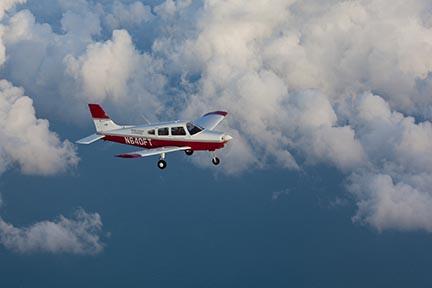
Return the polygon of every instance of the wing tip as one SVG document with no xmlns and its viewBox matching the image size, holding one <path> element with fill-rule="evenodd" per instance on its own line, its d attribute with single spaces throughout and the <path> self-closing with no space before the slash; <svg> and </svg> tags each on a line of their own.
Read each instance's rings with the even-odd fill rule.
<svg viewBox="0 0 432 288">
<path fill-rule="evenodd" d="M 202 116 L 215 115 L 220 115 L 225 117 L 228 113 L 229 112 L 223 111 L 212 111 L 214 112 L 210 112 Z"/>
</svg>

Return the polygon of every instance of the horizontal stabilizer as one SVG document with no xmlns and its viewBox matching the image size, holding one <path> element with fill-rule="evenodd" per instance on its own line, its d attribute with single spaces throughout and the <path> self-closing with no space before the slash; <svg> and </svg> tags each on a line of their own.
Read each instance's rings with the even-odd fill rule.
<svg viewBox="0 0 432 288">
<path fill-rule="evenodd" d="M 91 134 L 93 135 L 88 136 L 77 141 L 75 142 L 78 144 L 90 144 L 101 139 L 105 137 L 105 135 L 95 134 Z"/>
<path fill-rule="evenodd" d="M 166 147 L 156 148 L 127 153 L 116 155 L 116 157 L 125 158 L 139 158 L 156 155 L 159 155 L 163 153 L 167 153 L 171 152 L 180 151 L 191 149 L 191 147 L 184 146 L 182 147 Z"/>
</svg>

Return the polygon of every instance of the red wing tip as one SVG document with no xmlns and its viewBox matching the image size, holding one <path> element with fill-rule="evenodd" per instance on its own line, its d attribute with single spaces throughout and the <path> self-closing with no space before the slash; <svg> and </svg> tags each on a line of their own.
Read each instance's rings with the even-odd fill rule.
<svg viewBox="0 0 432 288">
<path fill-rule="evenodd" d="M 225 116 L 229 113 L 225 111 L 213 111 L 215 112 L 211 112 L 204 115 L 204 116 L 213 115 L 218 115 Z"/>
<path fill-rule="evenodd" d="M 115 157 L 124 158 L 138 158 L 142 157 L 138 154 L 117 154 L 119 155 L 115 155 Z"/>
</svg>

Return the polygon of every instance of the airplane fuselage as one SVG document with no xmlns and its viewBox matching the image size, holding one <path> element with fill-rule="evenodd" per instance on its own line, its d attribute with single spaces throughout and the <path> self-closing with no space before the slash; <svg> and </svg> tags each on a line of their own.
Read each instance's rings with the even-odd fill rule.
<svg viewBox="0 0 432 288">
<path fill-rule="evenodd" d="M 225 143 L 229 141 L 226 134 L 220 132 L 203 130 L 190 123 L 183 121 L 176 121 L 172 122 L 160 123 L 154 125 L 124 126 L 120 129 L 99 133 L 106 136 L 102 140 L 150 149 L 169 146 L 174 146 L 178 147 L 189 146 L 191 150 L 198 151 L 202 150 L 213 151 L 223 148 Z"/>
</svg>

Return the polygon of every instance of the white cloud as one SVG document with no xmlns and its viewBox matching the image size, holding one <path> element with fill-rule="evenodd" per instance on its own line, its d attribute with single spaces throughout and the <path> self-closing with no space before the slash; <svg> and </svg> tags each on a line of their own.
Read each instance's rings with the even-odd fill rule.
<svg viewBox="0 0 432 288">
<path fill-rule="evenodd" d="M 0 2 L 0 21 L 2 20 L 6 12 L 13 7 L 18 4 L 22 4 L 26 2 L 26 0 L 4 0 Z M 4 45 L 2 38 L 3 38 L 4 30 L 4 26 L 0 24 L 0 67 L 5 62 L 6 58 L 6 48 Z"/>
<path fill-rule="evenodd" d="M 432 195 L 427 191 L 422 191 L 404 182 L 394 183 L 392 177 L 388 175 L 379 174 L 377 175 L 365 175 L 359 179 L 355 179 L 355 183 L 351 188 L 352 192 L 358 197 L 358 210 L 353 220 L 367 223 L 381 231 L 385 229 L 410 230 L 425 230 L 432 233 Z"/>
<path fill-rule="evenodd" d="M 70 167 L 76 166 L 79 160 L 76 154 L 74 146 L 70 142 L 66 140 L 62 142 L 57 135 L 49 130 L 49 124 L 47 120 L 36 118 L 35 112 L 32 101 L 29 97 L 23 95 L 23 90 L 14 86 L 6 80 L 0 80 L 0 141 L 1 145 L 0 152 L 0 171 L 3 172 L 9 165 L 18 165 L 24 174 L 35 174 L 44 175 L 53 174 L 64 171 Z"/>
<path fill-rule="evenodd" d="M 127 31 L 123 30 L 117 30 L 113 32 L 113 39 L 103 43 L 96 43 L 88 46 L 86 53 L 78 60 L 72 58 L 68 58 L 68 67 L 71 74 L 82 81 L 82 84 L 85 94 L 92 98 L 93 101 L 102 102 L 105 97 L 110 97 L 114 100 L 118 101 L 124 97 L 128 97 L 124 93 L 127 89 L 128 83 L 135 69 L 134 67 L 139 59 L 139 55 L 132 45 L 132 41 Z"/>
<path fill-rule="evenodd" d="M 131 3 L 128 5 L 118 1 L 114 1 L 111 12 L 104 12 L 102 15 L 108 25 L 112 30 L 124 27 L 130 27 L 138 25 L 142 25 L 146 22 L 150 21 L 153 17 L 149 6 L 146 6 L 142 3 L 138 1 Z"/>
<path fill-rule="evenodd" d="M 165 97 L 164 88 L 166 81 L 163 71 L 163 63 L 147 54 L 138 52 L 133 44 L 130 34 L 125 30 L 112 30 L 112 38 L 100 42 L 94 41 L 92 37 L 100 37 L 101 31 L 100 11 L 95 8 L 90 11 L 80 10 L 73 7 L 62 14 L 61 21 L 62 33 L 55 33 L 50 25 L 37 22 L 33 14 L 28 10 L 22 10 L 12 15 L 5 22 L 4 31 L 2 39 L 7 51 L 7 60 L 4 65 L 3 73 L 12 81 L 24 87 L 37 103 L 44 113 L 48 113 L 58 120 L 79 121 L 83 122 L 87 113 L 85 103 L 96 101 L 112 101 L 119 105 L 129 106 L 133 103 L 141 102 L 146 111 L 159 111 L 162 107 L 161 103 Z M 51 99 L 62 99 L 56 102 Z M 31 58 L 26 56 L 32 54 Z"/>
<path fill-rule="evenodd" d="M 61 215 L 56 221 L 42 221 L 25 228 L 17 228 L 0 218 L 0 242 L 8 249 L 21 253 L 43 252 L 56 253 L 89 254 L 96 254 L 102 251 L 104 247 L 99 236 L 102 228 L 102 224 L 100 216 L 96 213 L 92 214 L 87 213 L 82 209 L 78 209 L 75 213 L 74 217 L 70 219 Z"/>
<path fill-rule="evenodd" d="M 130 107 L 132 104 L 143 103 L 143 107 L 141 111 L 152 111 L 153 114 L 162 108 L 161 99 L 157 99 L 166 81 L 164 76 L 160 73 L 162 66 L 160 62 L 152 58 L 148 55 L 139 53 L 135 48 L 129 33 L 125 30 L 113 30 L 112 40 L 108 40 L 102 43 L 95 43 L 88 45 L 84 54 L 77 58 L 69 54 L 64 59 L 67 66 L 67 74 L 72 76 L 76 82 L 77 92 L 81 94 L 87 101 L 100 103 L 106 101 L 111 101 L 123 107 Z"/>
<path fill-rule="evenodd" d="M 357 135 L 368 156 L 368 165 L 356 169 L 350 178 L 349 189 L 358 200 L 359 209 L 354 219 L 359 222 L 368 223 L 380 230 L 388 229 L 411 230 L 423 229 L 432 232 L 430 224 L 432 219 L 431 209 L 432 205 L 432 193 L 430 189 L 432 172 L 432 146 L 428 140 L 432 133 L 432 124 L 428 121 L 418 123 L 411 117 L 407 117 L 398 112 L 391 110 L 389 105 L 385 100 L 378 96 L 367 93 L 357 97 L 353 115 L 350 117 L 352 127 L 357 131 Z"/>
</svg>

